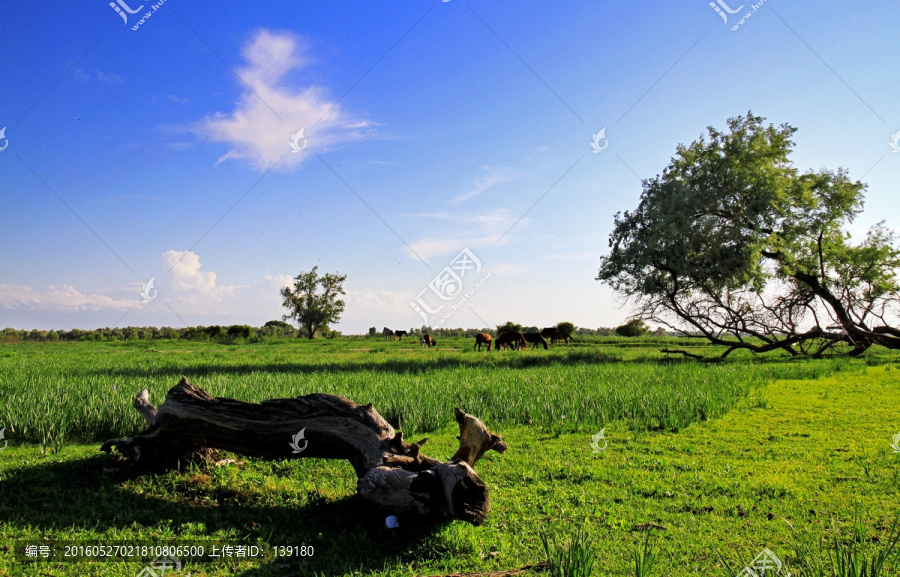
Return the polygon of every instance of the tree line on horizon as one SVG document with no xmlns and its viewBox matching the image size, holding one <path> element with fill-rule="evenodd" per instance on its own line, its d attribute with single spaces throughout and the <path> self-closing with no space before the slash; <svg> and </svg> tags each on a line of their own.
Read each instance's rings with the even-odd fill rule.
<svg viewBox="0 0 900 577">
<path fill-rule="evenodd" d="M 299 328 L 280 320 L 272 320 L 259 327 L 244 325 L 216 325 L 175 328 L 147 326 L 141 327 L 109 327 L 93 329 L 50 330 L 6 328 L 0 331 L 0 342 L 114 342 L 168 340 L 180 340 L 200 342 L 215 342 L 224 344 L 249 343 L 288 338 L 309 338 L 305 328 Z M 671 334 L 659 329 L 652 331 L 642 322 L 630 321 L 618 327 L 600 327 L 596 329 L 577 327 L 571 323 L 559 323 L 555 325 L 568 334 L 579 336 L 635 337 L 647 335 L 652 336 L 663 336 Z M 480 333 L 498 333 L 511 330 L 518 332 L 538 332 L 542 329 L 535 326 L 524 327 L 510 321 L 493 329 L 489 328 L 434 328 L 427 326 L 409 329 L 408 334 L 414 338 L 427 334 L 440 338 L 471 338 Z M 380 337 L 382 333 L 372 326 L 365 335 L 345 335 L 340 331 L 332 330 L 326 325 L 319 328 L 320 333 L 327 338 L 338 338 L 348 336 Z"/>
</svg>

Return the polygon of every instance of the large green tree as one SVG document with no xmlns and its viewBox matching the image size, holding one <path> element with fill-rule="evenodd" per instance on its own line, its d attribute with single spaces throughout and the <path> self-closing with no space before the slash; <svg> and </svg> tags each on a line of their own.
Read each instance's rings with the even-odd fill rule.
<svg viewBox="0 0 900 577">
<path fill-rule="evenodd" d="M 759 352 L 782 349 L 794 354 L 818 354 L 839 343 L 847 343 L 855 355 L 875 344 L 900 349 L 900 331 L 896 327 L 898 295 L 897 271 L 900 261 L 894 234 L 881 223 L 871 228 L 863 241 L 853 244 L 846 229 L 862 209 L 865 184 L 851 180 L 843 169 L 800 173 L 788 158 L 794 147 L 795 127 L 764 125 L 764 119 L 750 114 L 730 119 L 725 133 L 710 127 L 707 134 L 688 146 L 681 145 L 662 175 L 645 181 L 637 210 L 617 214 L 610 238 L 611 252 L 602 258 L 598 278 L 632 301 L 635 319 L 655 321 L 728 347 L 723 356 L 738 348 Z"/>
<path fill-rule="evenodd" d="M 301 273 L 295 278 L 292 286 L 282 288 L 280 292 L 283 299 L 283 305 L 290 312 L 282 317 L 286 320 L 294 319 L 305 331 L 309 339 L 313 339 L 317 331 L 331 323 L 336 323 L 345 309 L 345 301 L 338 299 L 340 295 L 346 294 L 342 285 L 348 276 L 336 273 L 327 273 L 319 277 L 316 266 L 310 271 Z"/>
</svg>

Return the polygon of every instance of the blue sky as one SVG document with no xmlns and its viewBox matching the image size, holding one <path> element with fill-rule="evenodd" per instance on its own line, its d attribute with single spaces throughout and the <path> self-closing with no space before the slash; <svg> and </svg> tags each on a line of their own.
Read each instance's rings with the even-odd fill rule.
<svg viewBox="0 0 900 577">
<path fill-rule="evenodd" d="M 896 192 L 900 163 L 889 142 L 900 129 L 898 66 L 900 6 L 895 2 L 799 2 L 721 2 L 728 23 L 704 0 L 661 7 L 654 3 L 478 1 L 263 3 L 161 2 L 121 1 L 127 22 L 104 0 L 89 2 L 3 3 L 0 7 L 0 128 L 6 127 L 0 153 L 0 327 L 34 328 L 261 323 L 281 316 L 279 289 L 291 276 L 310 269 L 347 273 L 347 308 L 338 330 L 363 333 L 369 326 L 403 328 L 425 324 L 410 303 L 420 299 L 436 312 L 423 318 L 432 325 L 449 312 L 444 326 L 490 327 L 511 320 L 539 327 L 565 320 L 590 328 L 620 324 L 628 311 L 595 277 L 616 212 L 636 207 L 642 179 L 661 173 L 678 145 L 747 111 L 797 126 L 795 162 L 800 169 L 843 168 L 869 184 L 866 211 L 853 226 L 856 233 L 882 219 L 900 229 Z M 433 283 L 465 248 L 479 263 L 449 284 Z M 595 154 L 590 141 L 604 127 L 603 151 Z M 153 277 L 150 303 L 139 293 Z"/>
</svg>

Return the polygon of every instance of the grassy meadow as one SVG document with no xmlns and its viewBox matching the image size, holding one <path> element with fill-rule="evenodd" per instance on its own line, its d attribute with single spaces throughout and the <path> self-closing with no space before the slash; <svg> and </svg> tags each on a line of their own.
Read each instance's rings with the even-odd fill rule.
<svg viewBox="0 0 900 577">
<path fill-rule="evenodd" d="M 166 543 L 221 540 L 315 547 L 312 557 L 187 564 L 180 575 L 432 575 L 512 569 L 546 560 L 541 534 L 565 541 L 579 527 L 592 544 L 595 575 L 635 575 L 633 556 L 647 537 L 655 564 L 649 576 L 730 575 L 767 547 L 789 566 L 792 575 L 816 575 L 811 559 L 828 561 L 826 542 L 853 543 L 860 555 L 884 550 L 900 505 L 900 457 L 889 444 L 900 428 L 900 372 L 896 354 L 875 351 L 863 358 L 792 359 L 733 355 L 727 361 L 703 362 L 660 354 L 662 346 L 707 352 L 699 342 L 670 339 L 585 338 L 549 350 L 473 352 L 473 339 L 442 339 L 435 350 L 423 350 L 412 340 L 341 338 L 230 345 L 177 341 L 118 343 L 0 343 L 0 421 L 8 446 L 0 452 L 0 575 L 138 575 L 141 563 L 22 564 L 13 558 L 13 546 L 21 539 L 80 539 Z M 507 454 L 488 453 L 476 468 L 491 490 L 491 513 L 485 525 L 405 523 L 397 536 L 382 530 L 383 515 L 367 510 L 355 496 L 355 477 L 347 462 L 306 460 L 271 462 L 234 456 L 236 464 L 191 463 L 164 475 L 126 480 L 108 478 L 101 471 L 110 458 L 96 451 L 104 439 L 134 435 L 144 427 L 130 400 L 145 387 L 156 405 L 182 376 L 212 394 L 251 401 L 321 392 L 338 394 L 373 406 L 407 437 L 428 436 L 425 454 L 447 460 L 457 446 L 453 406 L 478 416 L 510 445 Z M 593 452 L 590 438 L 603 428 L 608 445 L 603 452 Z M 896 562 L 881 575 L 900 575 Z"/>
</svg>

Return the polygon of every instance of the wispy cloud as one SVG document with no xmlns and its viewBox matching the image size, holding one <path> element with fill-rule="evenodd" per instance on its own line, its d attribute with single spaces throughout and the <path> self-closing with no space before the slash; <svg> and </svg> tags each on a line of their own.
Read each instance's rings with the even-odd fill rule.
<svg viewBox="0 0 900 577">
<path fill-rule="evenodd" d="M 463 202 L 471 199 L 479 195 L 495 186 L 512 181 L 519 177 L 518 173 L 510 169 L 504 168 L 494 168 L 486 165 L 481 167 L 485 174 L 475 180 L 473 187 L 466 192 L 454 198 L 455 202 Z"/>
<path fill-rule="evenodd" d="M 45 289 L 36 289 L 29 286 L 5 284 L 0 284 L 0 309 L 27 310 L 41 310 L 62 312 L 81 311 L 96 311 L 106 309 L 126 310 L 137 304 L 138 300 L 120 299 L 115 299 L 105 295 L 97 294 L 84 294 L 71 285 L 51 286 Z"/>
<path fill-rule="evenodd" d="M 170 94 L 166 97 L 170 100 L 179 104 L 184 104 L 190 102 L 190 99 L 186 98 L 180 98 L 174 94 Z"/>
<path fill-rule="evenodd" d="M 71 76 L 77 81 L 82 82 L 87 82 L 95 79 L 101 82 L 121 84 L 124 83 L 124 79 L 116 74 L 103 72 L 95 69 L 94 72 L 87 72 L 77 67 L 73 67 L 70 72 Z"/>
<path fill-rule="evenodd" d="M 481 247 L 494 246 L 498 244 L 498 240 L 517 218 L 503 208 L 487 212 L 468 216 L 446 213 L 436 213 L 416 215 L 420 217 L 427 217 L 454 223 L 457 227 L 456 231 L 449 231 L 440 236 L 434 235 L 412 242 L 407 252 L 411 258 L 416 258 L 417 254 L 426 259 L 452 253 L 456 253 L 467 247 L 474 249 Z M 503 238 L 501 244 L 505 244 L 512 241 L 512 237 L 508 236 Z"/>
<path fill-rule="evenodd" d="M 361 139 L 372 124 L 349 118 L 336 103 L 327 97 L 324 89 L 316 86 L 300 89 L 286 85 L 283 80 L 286 74 L 309 63 L 305 45 L 299 37 L 291 33 L 260 30 L 243 46 L 242 55 L 245 64 L 236 70 L 243 83 L 243 92 L 233 111 L 226 113 L 217 113 L 195 124 L 194 131 L 212 141 L 228 144 L 231 148 L 218 159 L 218 163 L 235 159 L 245 159 L 258 171 L 266 170 L 281 158 L 278 170 L 296 168 L 313 152 L 322 151 L 347 142 Z M 292 135 L 305 128 L 303 135 L 307 145 L 303 152 L 294 154 L 290 145 Z"/>
</svg>

